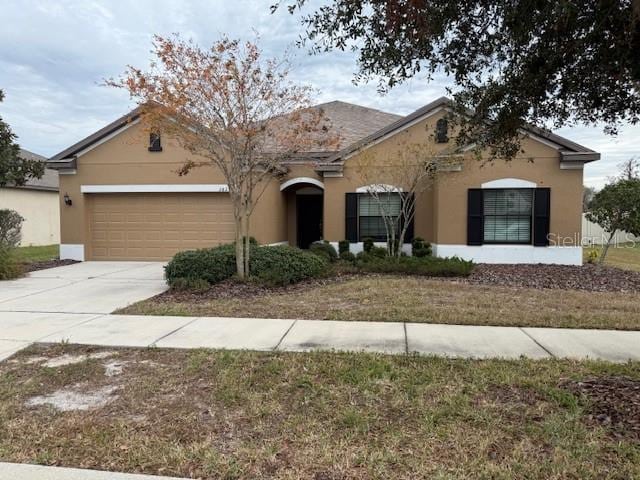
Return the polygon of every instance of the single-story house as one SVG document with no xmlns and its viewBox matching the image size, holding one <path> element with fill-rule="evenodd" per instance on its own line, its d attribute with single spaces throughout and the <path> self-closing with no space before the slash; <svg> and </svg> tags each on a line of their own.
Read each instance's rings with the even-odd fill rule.
<svg viewBox="0 0 640 480">
<path fill-rule="evenodd" d="M 583 165 L 600 158 L 600 154 L 552 133 L 530 128 L 523 132 L 522 153 L 510 161 L 483 162 L 462 154 L 460 148 L 454 148 L 453 132 L 446 132 L 451 101 L 442 97 L 405 117 L 338 101 L 319 105 L 341 141 L 330 151 L 310 151 L 282 161 L 286 176 L 272 179 L 257 204 L 251 219 L 251 234 L 262 244 L 286 244 L 303 247 L 321 238 L 335 244 L 347 238 L 353 251 L 359 251 L 366 236 L 384 242 L 384 227 L 368 193 L 376 181 L 365 184 L 355 165 L 363 155 L 392 163 L 400 148 L 418 143 L 452 158 L 454 150 L 460 161 L 451 163 L 438 175 L 432 187 L 416 196 L 416 216 L 408 233 L 430 241 L 437 256 L 458 256 L 480 262 L 582 264 L 581 229 Z M 183 177 L 175 173 L 189 155 L 169 138 L 144 134 L 137 109 L 51 158 L 48 165 L 60 171 L 62 258 L 81 260 L 166 260 L 180 250 L 200 248 L 231 241 L 235 238 L 228 189 L 223 175 L 213 167 L 200 168 Z"/>
<path fill-rule="evenodd" d="M 39 179 L 29 179 L 24 186 L 19 187 L 8 185 L 0 189 L 0 208 L 16 210 L 23 218 L 21 246 L 33 246 L 59 244 L 60 238 L 60 215 L 58 185 L 58 171 L 46 168 L 43 177 Z M 21 148 L 20 157 L 28 159 L 46 162 L 46 158 Z"/>
</svg>

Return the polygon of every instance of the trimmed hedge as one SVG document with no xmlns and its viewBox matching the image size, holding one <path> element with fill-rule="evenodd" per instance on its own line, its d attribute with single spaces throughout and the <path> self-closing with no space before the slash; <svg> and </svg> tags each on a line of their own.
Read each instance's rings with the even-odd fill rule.
<svg viewBox="0 0 640 480">
<path fill-rule="evenodd" d="M 273 285 L 284 285 L 296 283 L 305 279 L 317 277 L 327 273 L 328 261 L 324 258 L 302 250 L 285 246 L 275 246 L 273 247 L 260 247 L 253 251 L 250 260 L 250 268 L 252 277 L 256 278 L 265 283 Z"/>
<path fill-rule="evenodd" d="M 444 258 L 427 256 L 428 257 L 407 257 L 393 258 L 389 257 L 383 258 L 376 258 L 368 255 L 367 257 L 358 259 L 356 264 L 359 270 L 374 273 L 398 273 L 416 275 L 443 277 L 468 276 L 472 271 L 475 266 L 472 261 L 466 261 L 457 257 Z"/>
<path fill-rule="evenodd" d="M 0 280 L 11 280 L 20 277 L 23 273 L 23 268 L 16 255 L 14 248 L 4 245 L 0 245 Z"/>
<path fill-rule="evenodd" d="M 168 283 L 171 287 L 184 288 L 199 281 L 205 281 L 210 284 L 214 284 L 231 277 L 236 273 L 234 244 L 227 244 L 212 248 L 179 252 L 171 259 L 165 268 L 165 277 Z"/>
<path fill-rule="evenodd" d="M 286 246 L 263 247 L 252 245 L 250 253 L 250 268 L 251 278 L 266 283 L 274 285 L 284 285 L 298 282 L 305 279 L 320 276 L 326 272 L 328 263 L 325 259 L 299 249 Z M 165 268 L 165 277 L 169 285 L 174 288 L 190 288 L 202 289 L 205 282 L 210 285 L 233 277 L 236 273 L 235 256 L 235 248 L 233 244 L 226 244 L 214 248 L 180 252 L 174 256 Z"/>
<path fill-rule="evenodd" d="M 311 244 L 309 248 L 309 252 L 320 256 L 324 258 L 331 263 L 335 262 L 338 258 L 338 255 L 335 249 L 330 243 L 325 241 L 326 242 L 315 242 Z"/>
<path fill-rule="evenodd" d="M 432 247 L 430 243 L 425 241 L 422 237 L 415 237 L 412 241 L 412 255 L 415 257 L 424 257 L 432 255 Z"/>
</svg>

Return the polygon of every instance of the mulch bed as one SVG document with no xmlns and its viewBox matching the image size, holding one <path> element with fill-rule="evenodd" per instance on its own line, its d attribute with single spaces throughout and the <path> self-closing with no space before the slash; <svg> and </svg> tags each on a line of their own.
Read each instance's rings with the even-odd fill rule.
<svg viewBox="0 0 640 480">
<path fill-rule="evenodd" d="M 68 259 L 64 260 L 56 259 L 51 260 L 40 261 L 28 263 L 24 263 L 23 268 L 26 273 L 36 271 L 52 268 L 74 264 L 80 262 Z"/>
<path fill-rule="evenodd" d="M 622 377 L 603 377 L 587 379 L 582 381 L 564 381 L 561 386 L 576 395 L 586 398 L 588 402 L 588 415 L 585 421 L 591 425 L 599 425 L 609 428 L 614 437 L 628 439 L 640 442 L 640 381 Z"/>
<path fill-rule="evenodd" d="M 517 288 L 576 290 L 582 291 L 627 293 L 640 292 L 640 273 L 611 267 L 587 264 L 583 266 L 572 266 L 537 264 L 502 265 L 490 264 L 478 264 L 468 278 L 454 277 L 447 278 L 437 277 L 423 277 L 431 280 L 452 281 L 471 284 Z M 241 282 L 231 279 L 221 282 L 206 289 L 196 291 L 171 289 L 155 297 L 154 300 L 160 302 L 198 302 L 221 299 L 248 299 L 266 295 L 290 293 L 360 278 L 369 278 L 384 275 L 367 273 L 338 273 L 334 276 L 303 281 L 297 284 L 284 286 L 268 286 L 253 282 Z"/>
<path fill-rule="evenodd" d="M 587 264 L 580 266 L 550 265 L 543 264 L 509 265 L 479 264 L 465 281 L 472 284 L 522 288 L 576 290 L 598 292 L 640 292 L 640 273 L 612 267 Z"/>
</svg>

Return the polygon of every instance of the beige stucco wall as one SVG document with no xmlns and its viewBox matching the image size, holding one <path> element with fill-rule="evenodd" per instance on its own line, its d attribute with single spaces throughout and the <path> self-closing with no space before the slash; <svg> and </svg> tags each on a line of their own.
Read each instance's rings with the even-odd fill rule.
<svg viewBox="0 0 640 480">
<path fill-rule="evenodd" d="M 415 220 L 415 234 L 435 243 L 466 245 L 467 189 L 480 187 L 483 182 L 504 178 L 515 178 L 535 182 L 538 187 L 551 187 L 551 233 L 566 238 L 580 237 L 582 170 L 561 170 L 558 150 L 538 141 L 527 139 L 523 143 L 524 153 L 510 162 L 497 160 L 492 164 L 470 158 L 464 159 L 461 171 L 442 173 L 431 187 L 418 196 Z M 159 153 L 148 152 L 146 135 L 140 125 L 133 125 L 123 132 L 79 157 L 77 174 L 60 176 L 61 203 L 65 192 L 73 199 L 73 206 L 61 205 L 62 244 L 83 244 L 87 248 L 90 194 L 81 194 L 80 185 L 141 184 L 227 184 L 222 174 L 210 166 L 195 169 L 181 178 L 176 172 L 187 159 L 202 160 L 192 157 L 168 138 L 162 138 L 163 151 Z M 285 178 L 270 180 L 251 218 L 251 233 L 261 243 L 266 244 L 287 241 L 295 245 L 296 235 L 295 187 L 280 192 L 280 184 L 292 178 L 308 177 L 324 183 L 324 239 L 336 242 L 345 239 L 345 194 L 370 183 L 359 174 L 359 165 L 368 158 L 382 160 L 392 166 L 400 151 L 408 145 L 422 144 L 427 152 L 434 154 L 454 146 L 454 139 L 445 144 L 435 144 L 432 137 L 436 122 L 445 112 L 440 112 L 369 148 L 346 160 L 342 177 L 320 177 L 312 164 L 288 165 L 289 171 Z"/>
<path fill-rule="evenodd" d="M 580 238 L 581 226 L 581 209 L 583 178 L 583 170 L 561 170 L 559 152 L 555 148 L 527 137 L 522 144 L 523 153 L 511 161 L 496 160 L 492 163 L 471 157 L 463 158 L 461 171 L 439 173 L 432 185 L 417 197 L 415 220 L 415 234 L 435 243 L 450 244 L 466 244 L 467 210 L 467 192 L 469 188 L 480 188 L 482 183 L 503 178 L 515 178 L 535 182 L 537 187 L 551 187 L 551 208 L 550 233 L 566 239 Z M 325 238 L 332 241 L 342 240 L 345 236 L 345 194 L 365 184 L 360 173 L 362 166 L 371 158 L 386 159 L 392 166 L 399 150 L 409 145 L 424 145 L 425 150 L 434 154 L 454 146 L 453 131 L 450 143 L 436 144 L 431 136 L 435 130 L 435 123 L 446 113 L 440 112 L 345 160 L 343 178 L 325 178 L 325 212 L 335 212 L 325 217 Z"/>
<path fill-rule="evenodd" d="M 0 208 L 15 210 L 25 219 L 22 226 L 22 246 L 59 244 L 60 240 L 60 213 L 58 201 L 58 192 L 17 188 L 0 188 Z"/>
<path fill-rule="evenodd" d="M 91 258 L 88 241 L 89 236 L 88 232 L 90 209 L 90 194 L 81 194 L 81 185 L 174 184 L 226 184 L 224 177 L 218 170 L 210 166 L 198 167 L 185 176 L 179 176 L 176 172 L 189 159 L 196 161 L 204 160 L 190 155 L 175 142 L 168 138 L 162 137 L 163 152 L 148 152 L 147 136 L 140 124 L 135 124 L 116 136 L 78 157 L 77 173 L 60 175 L 61 244 L 85 245 L 85 258 Z M 280 191 L 277 178 L 268 182 L 251 218 L 251 234 L 261 243 L 275 243 L 287 240 L 286 220 L 286 202 Z M 67 193 L 74 203 L 70 206 L 64 205 L 62 198 Z"/>
</svg>

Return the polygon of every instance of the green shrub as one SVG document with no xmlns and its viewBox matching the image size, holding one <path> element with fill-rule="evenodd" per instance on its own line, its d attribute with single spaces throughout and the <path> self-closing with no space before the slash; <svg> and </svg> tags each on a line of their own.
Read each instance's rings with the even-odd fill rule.
<svg viewBox="0 0 640 480">
<path fill-rule="evenodd" d="M 343 240 L 338 242 L 338 250 L 340 255 L 344 252 L 349 252 L 350 250 L 350 242 L 347 240 Z"/>
<path fill-rule="evenodd" d="M 214 284 L 231 277 L 236 273 L 234 244 L 226 244 L 212 248 L 180 252 L 175 255 L 169 262 L 165 268 L 165 277 L 170 287 L 183 288 L 190 283 L 199 280 L 205 281 L 209 284 Z"/>
<path fill-rule="evenodd" d="M 175 255 L 165 268 L 165 276 L 169 285 L 173 288 L 181 289 L 200 290 L 205 289 L 209 285 L 214 284 L 234 276 L 236 272 L 234 244 L 228 244 L 208 249 L 181 252 Z M 294 283 L 304 279 L 318 276 L 323 274 L 327 271 L 328 262 L 323 258 L 296 248 L 285 246 L 264 247 L 252 246 L 250 252 L 250 271 L 252 278 L 262 282 L 274 285 L 284 285 Z"/>
<path fill-rule="evenodd" d="M 0 209 L 0 246 L 7 248 L 17 247 L 19 245 L 21 238 L 21 229 L 24 218 L 15 211 L 8 209 Z"/>
<path fill-rule="evenodd" d="M 340 260 L 350 263 L 355 264 L 356 260 L 356 255 L 355 255 L 351 252 L 347 250 L 340 253 Z"/>
<path fill-rule="evenodd" d="M 366 261 L 358 260 L 357 264 L 358 268 L 362 271 L 377 273 L 397 273 L 417 275 L 445 277 L 464 276 L 468 276 L 472 271 L 475 266 L 472 261 L 466 261 L 457 257 L 443 258 L 426 256 L 428 257 L 373 258 L 369 257 Z"/>
<path fill-rule="evenodd" d="M 432 255 L 432 248 L 430 243 L 425 241 L 422 237 L 415 237 L 412 241 L 412 255 L 415 257 L 426 257 Z"/>
<path fill-rule="evenodd" d="M 369 253 L 374 247 L 374 242 L 372 238 L 364 238 L 363 241 L 363 250 L 365 253 Z"/>
<path fill-rule="evenodd" d="M 276 246 L 272 247 L 259 247 L 252 251 L 250 261 L 251 276 L 262 282 L 273 285 L 284 285 L 296 283 L 302 280 L 320 276 L 326 273 L 328 265 L 327 260 L 317 255 L 287 246 Z"/>
<path fill-rule="evenodd" d="M 312 243 L 309 249 L 310 253 L 321 256 L 331 263 L 335 262 L 338 258 L 338 255 L 334 247 L 328 242 L 324 241 L 325 242 L 316 242 Z"/>
<path fill-rule="evenodd" d="M 15 249 L 6 245 L 0 246 L 0 280 L 8 280 L 20 277 L 23 273 L 23 268 L 16 255 Z"/>
</svg>

